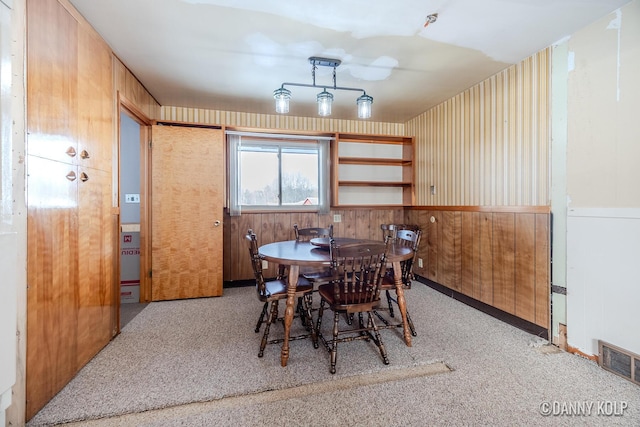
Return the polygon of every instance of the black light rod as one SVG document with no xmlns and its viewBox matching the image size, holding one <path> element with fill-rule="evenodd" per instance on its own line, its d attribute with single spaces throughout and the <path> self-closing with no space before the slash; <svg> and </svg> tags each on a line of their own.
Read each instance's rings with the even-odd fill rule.
<svg viewBox="0 0 640 427">
<path fill-rule="evenodd" d="M 360 88 L 356 88 L 344 87 L 334 86 L 320 85 L 312 84 L 294 83 L 286 82 L 282 83 L 281 87 L 284 88 L 284 86 L 310 87 L 311 88 L 322 88 L 326 90 L 328 89 L 335 90 L 341 90 L 360 91 L 366 94 L 365 90 Z"/>
</svg>

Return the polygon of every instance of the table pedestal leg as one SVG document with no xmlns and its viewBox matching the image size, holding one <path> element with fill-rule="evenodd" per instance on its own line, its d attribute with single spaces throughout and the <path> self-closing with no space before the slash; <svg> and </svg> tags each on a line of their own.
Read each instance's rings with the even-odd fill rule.
<svg viewBox="0 0 640 427">
<path fill-rule="evenodd" d="M 287 297 L 285 314 L 284 319 L 284 339 L 281 352 L 281 366 L 285 367 L 287 364 L 289 356 L 289 339 L 292 322 L 294 317 L 295 295 L 299 272 L 299 266 L 295 265 L 291 265 L 289 269 L 287 291 Z"/>
<path fill-rule="evenodd" d="M 402 281 L 401 272 L 401 263 L 398 261 L 392 262 L 394 274 L 394 280 L 396 288 L 397 300 L 399 308 L 402 318 L 404 337 L 405 342 L 407 346 L 412 346 L 412 340 L 409 326 L 408 325 L 406 309 L 406 303 L 404 295 L 404 289 Z"/>
</svg>

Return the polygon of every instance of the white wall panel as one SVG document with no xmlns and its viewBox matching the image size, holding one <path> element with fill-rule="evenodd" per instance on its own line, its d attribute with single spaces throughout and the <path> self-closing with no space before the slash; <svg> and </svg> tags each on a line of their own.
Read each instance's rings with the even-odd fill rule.
<svg viewBox="0 0 640 427">
<path fill-rule="evenodd" d="M 638 271 L 640 260 L 640 209 L 569 208 L 567 226 L 567 343 L 588 355 L 598 355 L 598 339 L 600 339 L 640 355 L 640 334 L 637 329 L 640 324 L 640 275 Z"/>
</svg>

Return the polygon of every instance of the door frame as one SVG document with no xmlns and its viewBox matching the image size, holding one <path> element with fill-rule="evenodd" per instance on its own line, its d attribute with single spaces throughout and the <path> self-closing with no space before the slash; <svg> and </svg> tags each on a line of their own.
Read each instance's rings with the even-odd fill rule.
<svg viewBox="0 0 640 427">
<path fill-rule="evenodd" d="M 118 91 L 118 139 L 117 172 L 113 177 L 117 181 L 118 195 L 118 207 L 120 202 L 120 131 L 120 113 L 124 113 L 140 125 L 140 303 L 147 303 L 151 301 L 151 280 L 150 276 L 151 266 L 151 244 L 150 240 L 151 232 L 151 203 L 151 179 L 151 152 L 150 148 L 152 120 L 132 102 Z M 117 251 L 116 263 L 117 275 L 118 297 L 120 294 L 120 233 L 122 229 L 121 216 L 118 214 L 118 229 L 115 235 Z M 120 298 L 118 298 L 118 309 L 120 306 Z M 118 319 L 118 326 L 121 320 Z"/>
</svg>

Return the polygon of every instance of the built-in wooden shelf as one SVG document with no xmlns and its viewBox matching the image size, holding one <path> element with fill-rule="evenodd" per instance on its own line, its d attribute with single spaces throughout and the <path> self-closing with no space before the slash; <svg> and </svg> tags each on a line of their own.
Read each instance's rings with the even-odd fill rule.
<svg viewBox="0 0 640 427">
<path fill-rule="evenodd" d="M 338 181 L 339 186 L 352 186 L 375 187 L 409 187 L 413 185 L 412 182 L 383 181 Z"/>
<path fill-rule="evenodd" d="M 413 138 L 400 136 L 355 134 L 338 133 L 332 147 L 332 206 L 367 206 L 388 205 L 411 206 L 414 202 Z M 356 193 L 347 191 L 347 187 L 362 187 L 362 191 Z M 365 189 L 387 188 L 383 191 L 369 191 Z"/>
<path fill-rule="evenodd" d="M 412 166 L 412 160 L 404 159 L 375 158 L 353 157 L 338 157 L 339 164 L 367 165 L 394 166 Z"/>
</svg>

